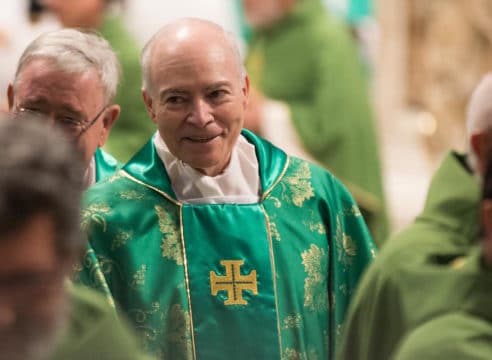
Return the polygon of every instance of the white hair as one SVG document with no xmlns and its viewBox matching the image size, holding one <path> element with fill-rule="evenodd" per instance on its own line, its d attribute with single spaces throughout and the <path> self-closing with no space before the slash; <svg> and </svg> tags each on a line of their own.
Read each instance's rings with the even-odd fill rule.
<svg viewBox="0 0 492 360">
<path fill-rule="evenodd" d="M 470 144 L 470 140 L 472 135 L 492 129 L 492 73 L 487 73 L 482 79 L 473 92 L 471 96 L 468 104 L 466 124 L 468 144 L 470 156 L 470 164 L 475 171 L 477 168 L 477 158 Z"/>
<path fill-rule="evenodd" d="M 246 74 L 246 69 L 245 69 L 237 41 L 233 33 L 226 30 L 218 24 L 207 20 L 196 18 L 183 18 L 172 23 L 165 25 L 156 33 L 152 37 L 145 45 L 142 50 L 140 60 L 142 71 L 142 88 L 149 91 L 152 87 L 151 71 L 152 57 L 155 45 L 163 35 L 167 34 L 168 30 L 178 24 L 202 24 L 214 27 L 218 30 L 221 31 L 234 55 L 239 71 L 241 85 L 244 86 L 244 81 Z"/>
<path fill-rule="evenodd" d="M 54 66 L 61 71 L 69 73 L 84 73 L 92 69 L 95 70 L 99 77 L 104 90 L 106 103 L 109 104 L 115 97 L 120 77 L 121 69 L 120 64 L 115 53 L 107 41 L 101 36 L 95 32 L 91 32 L 83 30 L 69 29 L 63 29 L 42 34 L 29 44 L 22 54 L 18 63 L 14 81 L 14 87 L 21 77 L 22 71 L 27 64 L 34 60 L 41 59 L 46 59 Z"/>
</svg>

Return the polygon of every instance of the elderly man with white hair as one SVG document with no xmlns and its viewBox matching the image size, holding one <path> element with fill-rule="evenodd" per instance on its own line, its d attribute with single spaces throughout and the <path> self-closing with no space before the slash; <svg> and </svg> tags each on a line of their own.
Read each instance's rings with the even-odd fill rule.
<svg viewBox="0 0 492 360">
<path fill-rule="evenodd" d="M 101 149 L 109 135 L 111 128 L 119 116 L 120 107 L 112 102 L 115 96 L 120 76 L 120 65 L 114 52 L 106 40 L 95 33 L 84 32 L 71 29 L 65 29 L 42 34 L 28 45 L 19 60 L 14 80 L 8 87 L 8 103 L 11 111 L 39 113 L 64 130 L 67 135 L 76 145 L 81 152 L 86 169 L 85 178 L 86 187 L 112 174 L 118 165 L 116 160 Z"/>
<path fill-rule="evenodd" d="M 492 293 L 492 278 L 488 269 L 492 263 L 491 245 L 492 231 L 492 219 L 490 199 L 480 203 L 481 184 L 484 177 L 490 181 L 490 166 L 486 172 L 492 148 L 492 74 L 482 80 L 471 97 L 467 117 L 467 134 L 469 142 L 469 155 L 463 155 L 453 152 L 448 154 L 432 180 L 424 209 L 413 224 L 390 240 L 365 275 L 351 305 L 340 352 L 338 358 L 351 360 L 376 359 L 492 359 L 492 308 L 489 303 Z M 480 232 L 481 225 L 485 225 L 486 232 Z M 479 213 L 482 207 L 482 220 Z"/>
<path fill-rule="evenodd" d="M 148 349 L 163 359 L 237 359 L 330 358 L 335 351 L 336 341 L 351 295 L 363 270 L 373 257 L 374 246 L 359 209 L 344 186 L 329 172 L 305 161 L 286 155 L 283 151 L 248 131 L 242 130 L 249 91 L 249 79 L 243 68 L 238 50 L 230 35 L 214 23 L 196 19 L 182 19 L 167 25 L 154 36 L 144 49 L 142 58 L 144 78 L 143 97 L 150 117 L 159 129 L 154 137 L 114 176 L 88 190 L 84 221 L 92 251 L 88 253 L 80 278 L 83 283 L 101 288 L 119 304 L 142 335 Z"/>
</svg>

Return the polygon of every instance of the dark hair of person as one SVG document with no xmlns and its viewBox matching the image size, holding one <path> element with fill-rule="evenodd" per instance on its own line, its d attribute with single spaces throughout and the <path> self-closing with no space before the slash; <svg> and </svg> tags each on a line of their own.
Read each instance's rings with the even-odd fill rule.
<svg viewBox="0 0 492 360">
<path fill-rule="evenodd" d="M 38 115 L 26 114 L 15 114 L 0 116 L 0 239 L 20 228 L 35 216 L 41 214 L 48 214 L 53 219 L 57 233 L 57 247 L 62 255 L 77 255 L 83 247 L 83 241 L 80 232 L 80 208 L 84 173 L 80 154 L 61 131 L 47 124 Z"/>
</svg>

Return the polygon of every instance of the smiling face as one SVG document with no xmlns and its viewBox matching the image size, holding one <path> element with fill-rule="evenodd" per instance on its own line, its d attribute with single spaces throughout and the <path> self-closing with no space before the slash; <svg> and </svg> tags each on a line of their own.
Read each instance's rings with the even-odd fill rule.
<svg viewBox="0 0 492 360">
<path fill-rule="evenodd" d="M 22 69 L 15 86 L 9 86 L 9 106 L 12 111 L 26 110 L 41 113 L 65 130 L 83 154 L 85 164 L 87 167 L 97 148 L 104 145 L 112 125 L 119 112 L 119 107 L 113 105 L 100 112 L 105 106 L 104 92 L 96 72 L 89 70 L 81 74 L 76 74 L 63 72 L 56 68 L 48 60 L 38 59 L 30 62 Z"/>
<path fill-rule="evenodd" d="M 172 39 L 163 36 L 155 46 L 151 61 L 151 89 L 144 91 L 144 98 L 149 114 L 158 127 L 159 133 L 173 155 L 202 173 L 212 176 L 220 174 L 228 164 L 234 146 L 242 128 L 250 81 L 246 77 L 241 81 L 242 72 L 233 49 L 222 32 L 215 29 L 195 27 L 182 29 L 171 35 Z"/>
</svg>

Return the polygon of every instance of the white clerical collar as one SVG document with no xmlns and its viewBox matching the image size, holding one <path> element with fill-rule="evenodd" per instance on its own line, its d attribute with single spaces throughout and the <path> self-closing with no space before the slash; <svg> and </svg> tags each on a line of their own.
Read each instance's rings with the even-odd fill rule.
<svg viewBox="0 0 492 360">
<path fill-rule="evenodd" d="M 93 156 L 88 167 L 85 172 L 84 176 L 84 180 L 85 188 L 87 188 L 95 184 L 96 182 L 95 160 L 94 156 Z"/>
<path fill-rule="evenodd" d="M 171 153 L 158 132 L 157 132 L 153 140 L 158 154 L 164 164 L 171 181 L 172 188 L 178 200 L 185 203 L 237 203 L 242 204 L 255 203 L 259 202 L 260 184 L 258 161 L 256 156 L 255 147 L 251 144 L 241 135 L 233 149 L 230 162 L 226 169 L 220 174 L 214 177 L 205 175 L 178 159 Z"/>
</svg>

